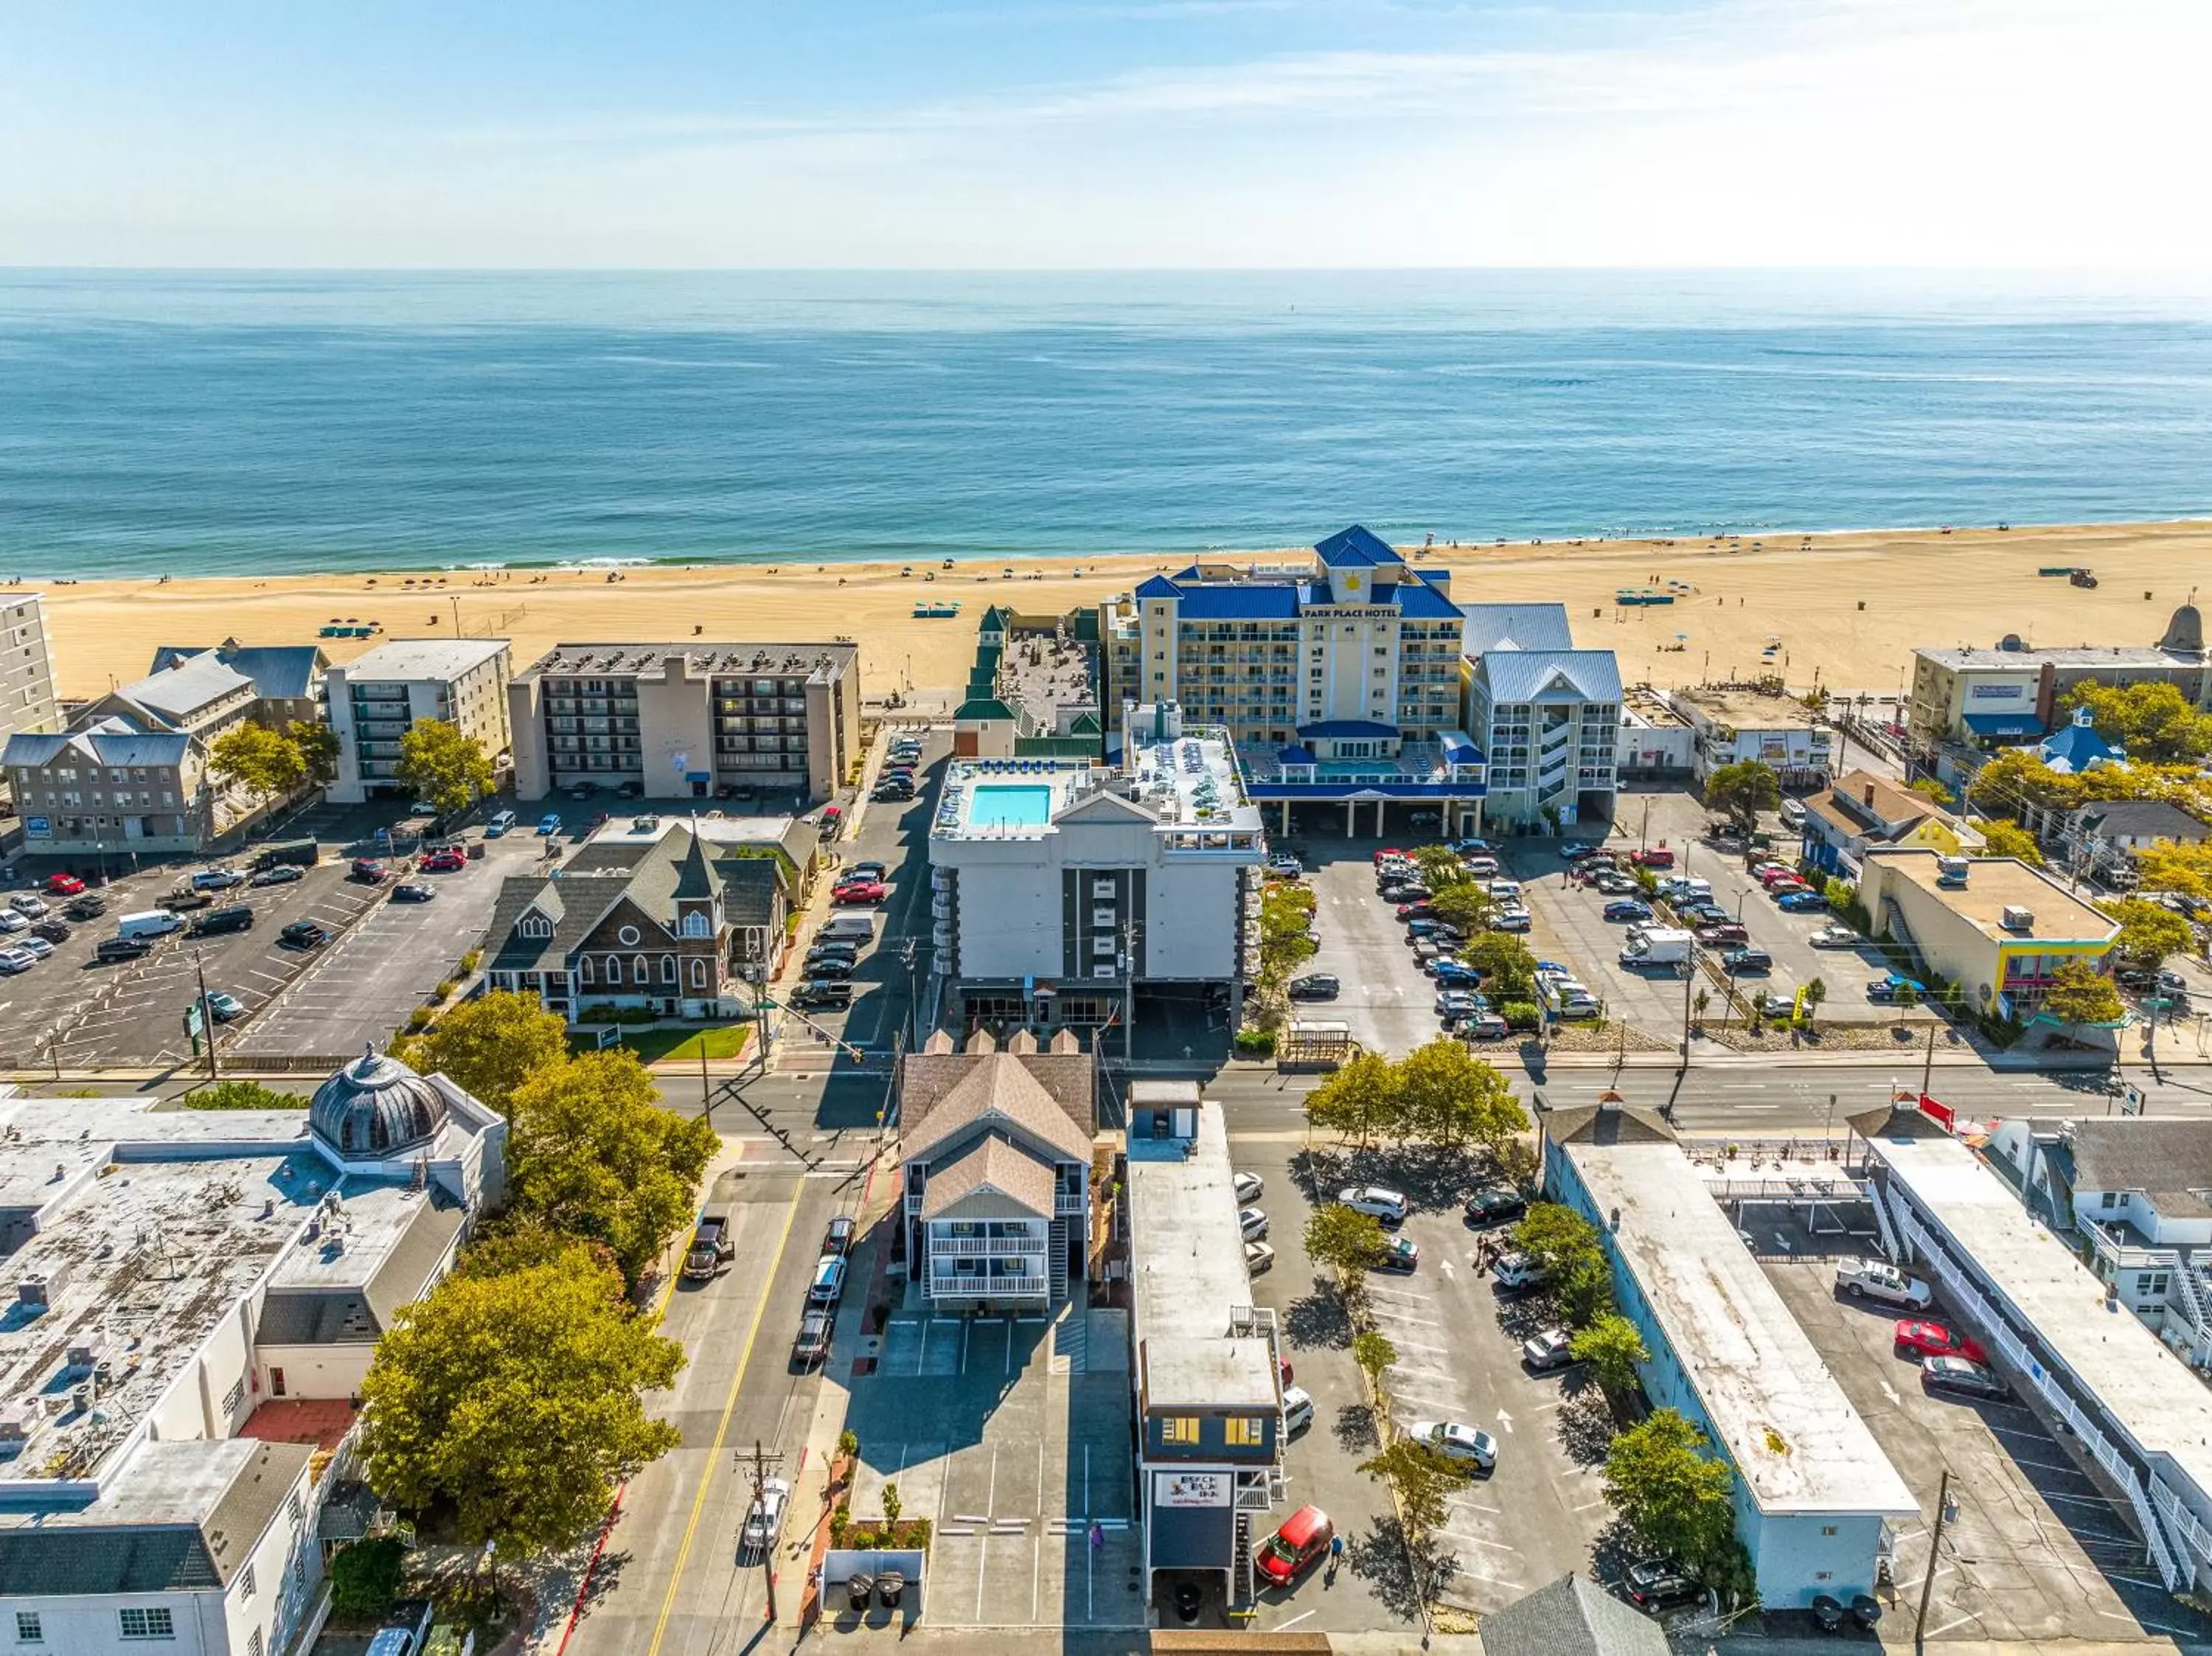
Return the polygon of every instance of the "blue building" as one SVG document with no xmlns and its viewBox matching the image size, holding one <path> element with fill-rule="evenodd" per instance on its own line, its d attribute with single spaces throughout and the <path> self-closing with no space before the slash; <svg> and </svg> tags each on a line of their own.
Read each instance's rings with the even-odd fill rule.
<svg viewBox="0 0 2212 1656">
<path fill-rule="evenodd" d="M 1917 1503 L 1720 1207 L 1713 1187 L 1657 1115 L 1613 1102 L 1553 1112 L 1544 1119 L 1546 1194 L 1582 1213 L 1598 1227 L 1612 1264 L 1619 1311 L 1638 1326 L 1650 1356 L 1640 1372 L 1653 1404 L 1675 1409 L 1698 1427 L 1735 1475 L 1737 1532 L 1750 1557 L 1762 1604 L 1771 1609 L 1804 1608 L 1820 1594 L 1844 1602 L 1874 1589 L 1879 1561 L 1892 1551 L 1891 1523 L 1918 1516 Z"/>
</svg>

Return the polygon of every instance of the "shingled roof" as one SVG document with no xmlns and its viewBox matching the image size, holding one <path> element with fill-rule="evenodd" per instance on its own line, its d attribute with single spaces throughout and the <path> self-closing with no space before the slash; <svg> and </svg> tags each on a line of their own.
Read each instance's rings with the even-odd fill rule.
<svg viewBox="0 0 2212 1656">
<path fill-rule="evenodd" d="M 1089 1162 L 1092 1127 L 1092 1060 L 1084 1054 L 985 1052 L 908 1054 L 902 1063 L 900 1118 L 907 1159 L 919 1159 L 979 1125 L 996 1122 L 1073 1160 Z"/>
<path fill-rule="evenodd" d="M 994 1132 L 943 1166 L 932 1169 L 924 1193 L 921 1216 L 925 1221 L 951 1217 L 1051 1217 L 1055 1210 L 1054 1178 L 1050 1168 L 1030 1153 Z"/>
<path fill-rule="evenodd" d="M 1481 1638 L 1485 1656 L 1668 1656 L 1669 1647 L 1666 1635 L 1652 1620 L 1609 1594 L 1586 1577 L 1572 1573 L 1534 1591 L 1481 1620 Z"/>
<path fill-rule="evenodd" d="M 2137 1117 L 2081 1119 L 2070 1130 L 2076 1190 L 2141 1192 L 2164 1216 L 2202 1216 L 2212 1209 L 2206 1192 L 2212 1190 L 2212 1120 Z"/>
</svg>

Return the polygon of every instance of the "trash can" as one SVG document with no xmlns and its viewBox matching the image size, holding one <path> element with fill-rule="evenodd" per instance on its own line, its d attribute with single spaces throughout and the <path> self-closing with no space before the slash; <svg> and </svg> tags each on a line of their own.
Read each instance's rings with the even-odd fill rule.
<svg viewBox="0 0 2212 1656">
<path fill-rule="evenodd" d="M 872 1578 L 865 1574 L 856 1573 L 848 1577 L 847 1583 L 849 1608 L 857 1612 L 864 1612 L 869 1608 L 873 1592 L 874 1584 Z"/>
<path fill-rule="evenodd" d="M 1871 1630 L 1881 1618 L 1882 1607 L 1876 1599 L 1868 1594 L 1856 1594 L 1851 1600 L 1850 1612 L 1853 1618 L 1862 1629 Z"/>
<path fill-rule="evenodd" d="M 884 1571 L 877 1579 L 876 1585 L 878 1599 L 882 1607 L 888 1610 L 896 1610 L 900 1605 L 905 1584 L 902 1572 L 895 1569 Z"/>
<path fill-rule="evenodd" d="M 1819 1623 L 1824 1630 L 1832 1632 L 1839 1629 L 1844 1616 L 1844 1607 L 1841 1602 L 1830 1595 L 1822 1594 L 1814 1596 L 1810 1607 Z"/>
</svg>

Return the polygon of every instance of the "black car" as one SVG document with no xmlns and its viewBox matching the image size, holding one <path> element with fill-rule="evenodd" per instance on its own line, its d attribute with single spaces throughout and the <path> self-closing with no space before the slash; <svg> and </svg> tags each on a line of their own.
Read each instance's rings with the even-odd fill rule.
<svg viewBox="0 0 2212 1656">
<path fill-rule="evenodd" d="M 244 905 L 232 905 L 211 909 L 198 917 L 189 927 L 190 935 L 197 937 L 222 934 L 251 929 L 254 919 L 253 910 Z"/>
<path fill-rule="evenodd" d="M 1678 1562 L 1669 1559 L 1642 1561 L 1629 1566 L 1624 1574 L 1622 1586 L 1625 1596 L 1640 1610 L 1655 1616 L 1668 1609 L 1701 1601 L 1705 1590 Z"/>
<path fill-rule="evenodd" d="M 1526 1211 L 1526 1198 L 1517 1190 L 1504 1185 L 1480 1188 L 1468 1197 L 1462 1206 L 1466 1222 L 1473 1226 L 1489 1226 L 1520 1217 Z"/>
<path fill-rule="evenodd" d="M 848 979 L 857 971 L 857 961 L 853 958 L 831 955 L 817 958 L 810 955 L 806 968 L 814 978 L 825 980 Z"/>
<path fill-rule="evenodd" d="M 284 945 L 300 949 L 312 949 L 329 941 L 331 935 L 325 927 L 313 921 L 301 920 L 287 925 L 279 931 L 279 943 Z"/>
<path fill-rule="evenodd" d="M 405 883 L 395 886 L 391 894 L 391 901 L 404 903 L 421 903 L 434 901 L 437 894 L 434 887 L 415 883 Z"/>
<path fill-rule="evenodd" d="M 830 1351 L 834 1327 L 834 1316 L 826 1311 L 809 1310 L 802 1317 L 793 1350 L 793 1361 L 802 1366 L 810 1366 L 825 1359 Z"/>
<path fill-rule="evenodd" d="M 616 789 L 617 797 L 626 799 L 641 798 L 643 792 L 642 783 L 634 780 L 626 780 Z"/>
<path fill-rule="evenodd" d="M 1389 883 L 1380 888 L 1379 895 L 1385 900 L 1394 903 L 1408 903 L 1430 900 L 1434 895 L 1429 887 L 1417 883 Z"/>
<path fill-rule="evenodd" d="M 909 802 L 915 798 L 915 792 L 911 785 L 890 780 L 880 783 L 872 791 L 871 799 L 877 802 Z"/>
<path fill-rule="evenodd" d="M 849 1253 L 855 1229 L 854 1221 L 848 1217 L 839 1215 L 830 1221 L 824 1233 L 820 1251 L 823 1255 L 843 1255 Z"/>
<path fill-rule="evenodd" d="M 1727 950 L 1721 956 L 1722 966 L 1732 975 L 1740 975 L 1766 973 L 1772 969 L 1773 962 L 1771 954 L 1761 947 L 1740 947 Z"/>
<path fill-rule="evenodd" d="M 150 952 L 153 945 L 150 940 L 142 937 L 117 937 L 101 940 L 94 951 L 94 960 L 102 963 L 112 963 L 140 958 Z"/>
<path fill-rule="evenodd" d="M 70 927 L 60 920 L 48 919 L 35 922 L 29 927 L 30 934 L 52 943 L 59 943 L 67 941 L 71 934 Z"/>
<path fill-rule="evenodd" d="M 851 1004 L 853 986 L 849 982 L 814 980 L 804 985 L 788 997 L 789 1004 L 799 1008 L 845 1008 Z"/>
<path fill-rule="evenodd" d="M 1340 992 L 1340 980 L 1333 974 L 1312 974 L 1292 980 L 1286 992 L 1290 998 L 1296 1000 L 1328 1000 L 1335 998 Z"/>
<path fill-rule="evenodd" d="M 78 896 L 67 904 L 63 912 L 67 918 L 82 922 L 99 918 L 106 912 L 106 900 L 88 892 Z"/>
<path fill-rule="evenodd" d="M 305 870 L 296 865 L 280 864 L 262 870 L 251 876 L 248 883 L 251 887 L 260 888 L 298 882 L 305 877 Z"/>
<path fill-rule="evenodd" d="M 857 963 L 857 951 L 848 944 L 817 944 L 808 950 L 804 961 L 805 968 L 811 975 L 817 966 L 832 961 L 838 962 L 849 968 Z"/>
<path fill-rule="evenodd" d="M 2007 1385 L 1989 1368 L 1962 1357 L 1943 1356 L 1926 1357 L 1921 1366 L 1921 1380 L 1924 1391 L 1949 1392 L 1964 1397 L 1985 1400 L 2002 1399 L 2009 1395 Z"/>
</svg>

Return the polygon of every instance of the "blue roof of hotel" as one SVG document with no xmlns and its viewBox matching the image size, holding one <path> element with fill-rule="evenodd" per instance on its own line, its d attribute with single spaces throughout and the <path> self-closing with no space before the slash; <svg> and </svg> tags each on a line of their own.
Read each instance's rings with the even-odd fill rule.
<svg viewBox="0 0 2212 1656">
<path fill-rule="evenodd" d="M 1298 591 L 1289 585 L 1206 586 L 1178 589 L 1182 618 L 1201 620 L 1295 619 L 1298 613 Z"/>
<path fill-rule="evenodd" d="M 1390 724 L 1352 719 L 1322 721 L 1297 726 L 1297 734 L 1303 738 L 1395 737 L 1399 734 L 1397 727 Z"/>
<path fill-rule="evenodd" d="M 1440 746 L 1448 756 L 1462 749 L 1480 754 L 1472 740 L 1462 733 L 1455 731 L 1443 733 L 1440 738 Z"/>
<path fill-rule="evenodd" d="M 1293 744 L 1279 749 L 1276 755 L 1278 764 L 1285 766 L 1312 765 L 1317 762 L 1316 756 L 1310 749 L 1302 745 Z"/>
<path fill-rule="evenodd" d="M 1555 676 L 1564 676 L 1583 701 L 1620 701 L 1621 695 L 1620 678 L 1613 652 L 1602 650 L 1546 651 L 1506 649 L 1492 651 L 1481 658 L 1480 669 L 1494 702 L 1530 701 L 1540 695 Z"/>
<path fill-rule="evenodd" d="M 1470 604 L 1462 607 L 1467 622 L 1466 650 L 1469 655 L 1481 655 L 1509 641 L 1524 650 L 1567 651 L 1574 648 L 1565 604 L 1555 603 L 1498 603 Z"/>
<path fill-rule="evenodd" d="M 1408 582 L 1401 584 L 1396 589 L 1396 600 L 1401 615 L 1404 618 L 1420 620 L 1444 620 L 1460 617 L 1464 612 L 1446 597 L 1425 583 Z"/>
<path fill-rule="evenodd" d="M 1168 578 L 1156 574 L 1139 585 L 1135 590 L 1134 596 L 1139 599 L 1177 598 L 1182 596 L 1181 590 Z"/>
<path fill-rule="evenodd" d="M 1394 549 L 1363 526 L 1356 524 L 1318 543 L 1314 549 L 1324 563 L 1331 567 L 1370 567 L 1379 563 L 1396 564 L 1401 561 Z"/>
</svg>

